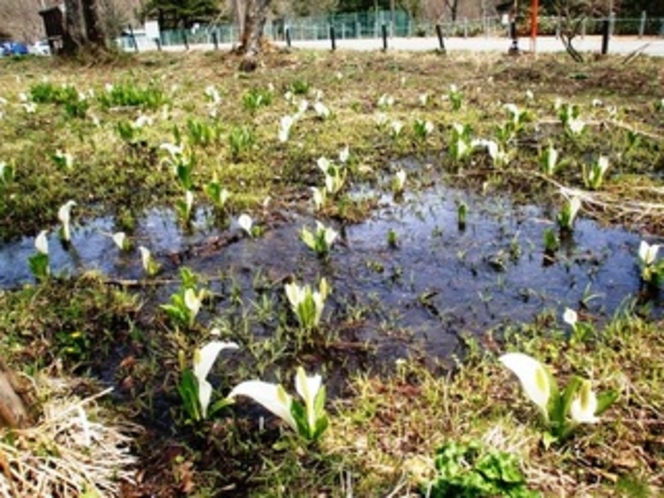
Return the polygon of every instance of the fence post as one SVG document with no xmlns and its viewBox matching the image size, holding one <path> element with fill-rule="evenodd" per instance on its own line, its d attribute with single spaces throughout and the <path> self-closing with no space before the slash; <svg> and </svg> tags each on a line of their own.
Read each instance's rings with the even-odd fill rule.
<svg viewBox="0 0 664 498">
<path fill-rule="evenodd" d="M 609 19 L 605 19 L 603 22 L 602 37 L 602 43 L 601 54 L 605 56 L 608 52 L 608 47 L 611 28 L 611 24 Z"/>
<path fill-rule="evenodd" d="M 183 39 L 186 51 L 187 50 L 189 50 L 189 43 L 186 31 L 186 29 L 183 29 L 182 32 Z"/>
<path fill-rule="evenodd" d="M 287 47 L 291 48 L 291 35 L 290 26 L 287 26 L 285 29 L 285 33 L 286 43 Z"/>
<path fill-rule="evenodd" d="M 584 39 L 585 39 L 587 30 L 587 20 L 585 17 L 582 21 L 581 28 L 581 38 Z"/>
<path fill-rule="evenodd" d="M 159 38 L 155 38 L 154 41 L 158 50 L 159 51 L 161 52 L 162 51 L 162 47 L 161 40 Z"/>
<path fill-rule="evenodd" d="M 331 43 L 332 51 L 335 51 L 336 49 L 336 42 L 335 31 L 334 26 L 330 25 L 329 30 L 330 37 Z"/>
<path fill-rule="evenodd" d="M 444 54 L 446 52 L 444 42 L 442 28 L 440 24 L 436 24 L 435 28 L 438 39 L 440 52 Z"/>
<path fill-rule="evenodd" d="M 212 39 L 215 51 L 219 49 L 219 42 L 217 32 L 215 29 L 212 33 Z"/>
<path fill-rule="evenodd" d="M 647 13 L 644 9 L 644 11 L 642 11 L 641 20 L 639 30 L 639 38 L 640 38 L 644 37 L 647 18 Z"/>
<path fill-rule="evenodd" d="M 383 45 L 383 51 L 385 51 L 388 49 L 387 32 L 387 26 L 384 22 L 381 26 Z"/>
<path fill-rule="evenodd" d="M 466 18 L 464 18 L 464 38 L 468 38 L 468 19 Z"/>
<path fill-rule="evenodd" d="M 135 35 L 131 24 L 130 23 L 128 27 L 129 29 L 130 37 L 132 41 L 132 42 L 135 52 L 139 52 L 139 50 Z"/>
<path fill-rule="evenodd" d="M 510 23 L 510 31 L 511 45 L 508 52 L 511 54 L 519 54 L 518 40 L 516 22 L 514 19 Z"/>
</svg>

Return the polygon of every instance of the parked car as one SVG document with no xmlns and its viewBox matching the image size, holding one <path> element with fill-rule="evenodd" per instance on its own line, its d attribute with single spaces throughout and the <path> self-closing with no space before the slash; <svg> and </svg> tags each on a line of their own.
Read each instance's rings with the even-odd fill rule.
<svg viewBox="0 0 664 498">
<path fill-rule="evenodd" d="M 51 49 L 49 44 L 47 40 L 40 40 L 30 47 L 30 53 L 41 56 L 46 56 L 51 55 Z"/>
<path fill-rule="evenodd" d="M 3 56 L 10 56 L 14 55 L 17 56 L 28 55 L 29 53 L 28 47 L 24 43 L 13 41 L 7 41 L 0 43 L 0 51 Z"/>
</svg>

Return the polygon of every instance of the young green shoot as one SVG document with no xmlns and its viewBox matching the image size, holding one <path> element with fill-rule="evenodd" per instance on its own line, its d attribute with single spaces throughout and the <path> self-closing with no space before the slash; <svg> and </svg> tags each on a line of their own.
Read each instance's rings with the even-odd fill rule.
<svg viewBox="0 0 664 498">
<path fill-rule="evenodd" d="M 451 104 L 454 111 L 459 111 L 463 103 L 463 98 L 461 93 L 456 85 L 452 84 L 449 88 L 447 95 L 447 97 Z"/>
<path fill-rule="evenodd" d="M 645 241 L 641 241 L 638 252 L 638 261 L 641 272 L 641 278 L 645 283 L 656 286 L 661 282 L 664 275 L 664 260 L 657 261 L 657 256 L 660 246 L 656 244 L 650 244 Z"/>
<path fill-rule="evenodd" d="M 471 127 L 467 124 L 463 125 L 456 123 L 454 123 L 451 129 L 451 133 L 449 150 L 453 159 L 460 161 L 472 154 L 473 150 L 474 144 L 471 138 Z"/>
<path fill-rule="evenodd" d="M 14 179 L 15 173 L 14 168 L 10 165 L 3 161 L 0 161 L 0 187 L 6 188 L 11 184 Z"/>
<path fill-rule="evenodd" d="M 597 160 L 588 167 L 585 163 L 582 170 L 584 185 L 591 190 L 598 190 L 603 185 L 604 177 L 609 167 L 609 159 L 605 156 L 599 156 Z"/>
<path fill-rule="evenodd" d="M 346 175 L 346 168 L 342 165 L 334 165 L 331 161 L 324 157 L 320 157 L 317 161 L 318 168 L 324 173 L 325 179 L 325 188 L 328 194 L 334 197 L 339 194 L 345 185 Z"/>
<path fill-rule="evenodd" d="M 215 207 L 220 210 L 224 210 L 230 196 L 230 194 L 228 190 L 222 186 L 221 182 L 219 181 L 217 173 L 215 172 L 212 179 L 204 188 L 206 194 Z"/>
<path fill-rule="evenodd" d="M 579 322 L 577 312 L 570 308 L 566 308 L 563 314 L 563 321 L 569 325 L 572 329 L 571 340 L 572 343 L 579 343 L 584 342 L 593 331 L 592 325 L 588 323 Z"/>
<path fill-rule="evenodd" d="M 544 250 L 545 254 L 551 256 L 559 249 L 560 245 L 560 241 L 558 236 L 555 230 L 551 228 L 545 229 L 543 234 L 544 246 Z"/>
<path fill-rule="evenodd" d="M 395 139 L 399 137 L 400 136 L 404 126 L 404 123 L 398 120 L 395 120 L 390 123 L 390 135 Z"/>
<path fill-rule="evenodd" d="M 387 233 L 387 243 L 388 247 L 394 249 L 398 247 L 398 235 L 394 229 L 390 228 Z"/>
<path fill-rule="evenodd" d="M 313 330 L 319 326 L 322 315 L 324 309 L 325 301 L 330 291 L 326 279 L 322 278 L 319 283 L 319 290 L 312 290 L 310 285 L 299 286 L 296 282 L 292 282 L 285 285 L 285 291 L 292 310 L 303 330 Z"/>
<path fill-rule="evenodd" d="M 432 122 L 427 120 L 417 118 L 414 122 L 413 128 L 416 139 L 420 141 L 424 141 L 434 130 L 434 126 Z"/>
<path fill-rule="evenodd" d="M 578 106 L 569 104 L 565 105 L 558 105 L 558 111 L 560 120 L 563 125 L 566 134 L 572 138 L 580 135 L 584 130 L 586 125 L 585 122 L 580 119 L 580 111 Z"/>
<path fill-rule="evenodd" d="M 326 201 L 326 188 L 311 187 L 312 195 L 312 199 L 314 206 L 314 211 L 319 211 L 325 207 Z"/>
<path fill-rule="evenodd" d="M 241 126 L 235 126 L 231 128 L 228 137 L 232 160 L 237 162 L 242 154 L 250 150 L 254 145 L 256 141 L 256 135 L 253 129 L 245 125 Z"/>
<path fill-rule="evenodd" d="M 459 201 L 457 204 L 457 217 L 458 229 L 462 231 L 466 228 L 467 215 L 468 211 L 468 205 L 463 201 Z"/>
<path fill-rule="evenodd" d="M 572 231 L 574 226 L 577 215 L 582 205 L 580 199 L 574 196 L 566 200 L 557 218 L 558 225 L 561 231 L 568 233 Z"/>
<path fill-rule="evenodd" d="M 176 201 L 176 210 L 180 219 L 184 225 L 188 225 L 191 220 L 193 212 L 194 195 L 191 190 L 186 190 L 184 198 Z"/>
<path fill-rule="evenodd" d="M 300 237 L 303 242 L 320 257 L 324 257 L 328 255 L 332 245 L 338 236 L 338 232 L 330 227 L 326 227 L 320 222 L 316 220 L 316 230 L 312 232 L 307 227 L 303 227 L 300 233 Z"/>
<path fill-rule="evenodd" d="M 552 176 L 555 172 L 558 165 L 558 159 L 559 153 L 554 147 L 552 143 L 549 143 L 548 147 L 541 152 L 539 158 L 540 167 L 544 173 L 548 176 Z"/>
<path fill-rule="evenodd" d="M 74 157 L 69 153 L 65 151 L 58 149 L 51 157 L 54 163 L 60 170 L 67 171 L 72 171 L 74 162 Z"/>
<path fill-rule="evenodd" d="M 398 196 L 403 195 L 405 189 L 405 185 L 407 177 L 406 171 L 400 168 L 395 174 L 392 181 L 392 190 L 394 194 Z"/>
<path fill-rule="evenodd" d="M 502 167 L 508 164 L 510 159 L 510 155 L 505 151 L 502 145 L 492 140 L 477 140 L 472 142 L 472 146 L 485 146 L 493 162 L 494 166 L 498 167 Z"/>
<path fill-rule="evenodd" d="M 204 299 L 206 295 L 205 289 L 197 290 L 191 287 L 184 286 L 179 291 L 171 296 L 171 302 L 160 306 L 175 324 L 175 325 L 190 329 L 194 326 L 196 318 L 201 308 Z"/>
<path fill-rule="evenodd" d="M 141 257 L 142 266 L 145 273 L 148 277 L 153 277 L 157 275 L 161 267 L 156 261 L 149 250 L 143 246 L 139 246 L 139 250 Z"/>
</svg>

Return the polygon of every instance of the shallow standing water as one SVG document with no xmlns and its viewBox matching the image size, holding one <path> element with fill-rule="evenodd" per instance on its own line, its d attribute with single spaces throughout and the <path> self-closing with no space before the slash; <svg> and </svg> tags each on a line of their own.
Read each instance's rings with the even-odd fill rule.
<svg viewBox="0 0 664 498">
<path fill-rule="evenodd" d="M 314 217 L 291 212 L 282 214 L 284 220 L 266 227 L 265 236 L 255 239 L 233 236 L 206 226 L 206 213 L 201 210 L 191 235 L 183 234 L 170 211 L 148 211 L 132 236 L 133 246 L 146 245 L 164 266 L 164 277 L 176 280 L 158 292 L 156 299 L 164 303 L 177 286 L 176 269 L 180 263 L 217 281 L 220 273 L 238 284 L 248 302 L 257 297 L 254 282 L 257 273 L 274 283 L 272 299 L 277 299 L 284 279 L 293 277 L 299 282 L 316 283 L 321 275 L 327 277 L 333 289 L 325 315 L 331 324 L 347 319 L 356 310 L 359 324 L 354 331 L 354 340 L 374 342 L 380 357 L 395 359 L 414 350 L 433 357 L 445 357 L 456 349 L 461 334 L 480 334 L 499 325 L 528 321 L 544 309 L 554 309 L 560 317 L 566 307 L 579 309 L 583 300 L 590 314 L 602 320 L 639 293 L 640 284 L 636 258 L 640 237 L 619 228 L 601 228 L 592 221 L 579 219 L 571 239 L 565 242 L 552 262 L 545 263 L 543 251 L 543 231 L 554 226 L 555 213 L 546 213 L 534 206 L 514 206 L 506 199 L 473 195 L 439 186 L 416 194 L 407 194 L 401 203 L 382 196 L 379 209 L 365 222 L 339 228 L 343 233 L 327 261 L 320 260 L 299 241 L 298 233 L 304 225 L 314 228 Z M 50 240 L 52 269 L 56 274 L 95 269 L 113 279 L 142 279 L 139 251 L 121 252 L 112 243 L 113 219 L 102 217 L 74 230 L 72 249 L 65 251 L 54 234 Z M 32 238 L 3 245 L 0 249 L 0 286 L 6 288 L 32 281 L 26 259 L 35 252 Z M 468 204 L 467 227 L 463 230 L 457 225 L 457 202 Z M 391 229 L 397 236 L 397 247 L 388 246 L 387 234 Z M 211 242 L 227 236 L 228 243 L 218 247 Z M 240 233 L 236 224 L 231 225 L 230 234 Z M 218 311 L 222 312 L 227 303 L 221 302 Z M 654 302 L 656 312 L 662 302 Z M 269 327 L 261 333 L 270 334 Z"/>
</svg>

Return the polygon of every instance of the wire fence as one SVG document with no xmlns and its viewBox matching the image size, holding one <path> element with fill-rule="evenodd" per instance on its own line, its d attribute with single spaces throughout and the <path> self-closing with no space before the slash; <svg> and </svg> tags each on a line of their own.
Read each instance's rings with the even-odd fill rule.
<svg viewBox="0 0 664 498">
<path fill-rule="evenodd" d="M 425 20 L 414 21 L 405 11 L 376 11 L 295 18 L 280 18 L 270 20 L 265 27 L 265 35 L 268 39 L 279 41 L 325 40 L 330 38 L 332 28 L 337 39 L 357 39 L 380 38 L 385 28 L 389 37 L 400 37 L 435 36 L 436 24 L 440 26 L 441 33 L 446 37 L 509 36 L 509 30 L 505 17 L 489 16 L 478 19 L 459 19 L 455 21 L 430 22 Z M 171 46 L 234 44 L 238 39 L 237 27 L 232 24 L 216 24 L 186 29 L 161 31 L 159 40 L 149 39 L 142 30 L 131 31 L 117 41 L 120 47 L 129 50 L 141 50 Z M 644 12 L 640 18 L 617 18 L 613 15 L 609 17 L 612 35 L 631 36 L 664 36 L 664 18 L 650 17 Z M 563 26 L 561 19 L 554 17 L 539 17 L 539 36 L 558 36 Z M 591 18 L 583 22 L 579 35 L 601 35 L 607 18 Z M 528 32 L 527 20 L 523 20 L 521 34 Z"/>
</svg>

